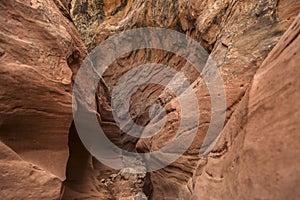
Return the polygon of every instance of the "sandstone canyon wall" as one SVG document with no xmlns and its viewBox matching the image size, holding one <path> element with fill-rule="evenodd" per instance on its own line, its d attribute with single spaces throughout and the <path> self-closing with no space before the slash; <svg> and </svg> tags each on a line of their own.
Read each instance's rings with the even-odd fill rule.
<svg viewBox="0 0 300 200">
<path fill-rule="evenodd" d="M 251 85 L 238 107 L 222 132 L 222 136 L 216 148 L 220 147 L 224 148 L 223 153 L 216 157 L 213 153 L 209 155 L 205 164 L 199 164 L 193 180 L 194 186 L 194 190 L 192 199 L 204 199 L 207 197 L 214 199 L 260 199 L 297 199 L 299 195 L 299 191 L 296 186 L 299 185 L 299 123 L 299 101 L 295 100 L 299 98 L 299 75 L 296 73 L 300 57 L 298 55 L 299 50 L 300 14 L 295 21 L 260 67 L 255 75 Z"/>
<path fill-rule="evenodd" d="M 72 71 L 76 71 L 86 54 L 85 46 L 82 41 L 78 32 L 69 17 L 68 5 L 67 1 L 20 1 L 11 0 L 0 2 L 0 19 L 1 23 L 0 30 L 0 48 L 1 52 L 0 63 L 0 129 L 1 149 L 1 162 L 0 199 L 59 199 L 61 183 L 65 178 L 66 165 L 68 157 L 68 134 L 72 119 L 71 101 L 72 79 Z"/>
<path fill-rule="evenodd" d="M 136 195 L 141 192 L 141 186 L 148 199 L 296 199 L 300 195 L 297 187 L 300 181 L 300 162 L 298 154 L 300 150 L 299 125 L 300 113 L 298 100 L 300 87 L 298 63 L 300 20 L 299 16 L 300 2 L 296 0 L 263 0 L 249 1 L 227 0 L 174 0 L 114 0 L 83 0 L 61 1 L 57 0 L 25 1 L 10 0 L 1 2 L 0 53 L 1 74 L 0 87 L 0 135 L 1 143 L 0 172 L 0 198 L 7 199 L 146 199 Z M 117 146 L 132 152 L 154 152 L 173 140 L 180 123 L 181 108 L 176 98 L 166 89 L 158 85 L 150 84 L 138 89 L 130 99 L 130 113 L 133 121 L 145 128 L 141 134 L 145 135 L 166 120 L 165 126 L 150 139 L 141 139 L 130 136 L 120 130 L 113 118 L 111 104 L 111 93 L 119 78 L 130 70 L 139 65 L 149 63 L 157 63 L 167 65 L 186 75 L 199 102 L 199 127 L 188 127 L 189 130 L 196 130 L 197 134 L 190 148 L 178 159 L 166 167 L 157 171 L 147 173 L 145 181 L 143 175 L 128 179 L 124 173 L 105 166 L 96 160 L 85 148 L 78 136 L 72 117 L 72 82 L 80 65 L 87 53 L 111 36 L 124 31 L 142 27 L 159 27 L 171 29 L 183 33 L 201 44 L 217 66 L 223 80 L 226 94 L 226 120 L 218 142 L 209 154 L 199 157 L 199 152 L 214 112 L 211 108 L 211 95 L 203 78 L 185 59 L 173 53 L 155 49 L 141 49 L 124 55 L 111 64 L 105 72 L 98 86 L 96 96 L 97 106 L 95 110 L 100 123 L 106 134 Z M 163 119 L 158 116 L 151 118 L 148 113 L 153 103 L 158 103 L 165 108 L 167 114 Z M 168 75 L 158 71 L 155 75 L 156 79 L 163 81 Z M 129 81 L 138 81 L 141 77 L 134 77 Z M 193 114 L 185 116 L 192 121 Z"/>
</svg>

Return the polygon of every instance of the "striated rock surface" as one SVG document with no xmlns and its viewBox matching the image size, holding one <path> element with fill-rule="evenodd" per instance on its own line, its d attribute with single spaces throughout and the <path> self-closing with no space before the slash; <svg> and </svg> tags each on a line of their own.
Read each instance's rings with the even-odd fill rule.
<svg viewBox="0 0 300 200">
<path fill-rule="evenodd" d="M 277 5 L 275 1 L 248 2 L 229 2 L 225 3 L 211 2 L 201 4 L 191 5 L 194 10 L 196 18 L 196 31 L 195 38 L 199 38 L 201 42 L 207 49 L 211 51 L 211 56 L 219 68 L 224 81 L 227 99 L 227 120 L 231 118 L 232 113 L 236 108 L 246 91 L 256 70 L 291 22 L 279 17 L 280 16 L 277 12 Z M 200 77 L 194 84 L 198 99 L 200 103 L 200 111 L 201 118 L 197 136 L 189 151 L 174 163 L 164 169 L 151 173 L 150 177 L 153 187 L 151 194 L 153 199 L 186 199 L 190 196 L 192 188 L 191 176 L 195 171 L 198 161 L 196 152 L 200 147 L 208 127 L 208 122 L 210 122 L 210 104 L 209 93 Z M 171 141 L 178 125 L 178 119 L 175 112 L 169 114 L 170 118 L 169 123 L 163 130 L 150 140 L 140 140 L 137 145 L 138 149 L 143 152 L 152 151 L 159 149 L 169 141 Z M 171 107 L 171 110 L 177 110 L 177 115 L 180 114 L 179 108 L 173 101 L 165 108 Z M 152 121 L 149 126 L 154 126 L 160 122 Z M 224 149 L 214 151 L 217 154 Z M 198 9 L 206 6 L 206 9 L 198 10 Z M 299 13 L 295 12 L 293 18 Z M 194 116 L 186 116 L 192 119 Z"/>
<path fill-rule="evenodd" d="M 299 51 L 300 35 L 300 14 L 296 20 L 285 34 L 260 67 L 257 72 L 249 89 L 236 110 L 222 132 L 222 136 L 219 141 L 215 149 L 222 152 L 217 155 L 213 153 L 208 155 L 206 162 L 199 163 L 197 171 L 194 176 L 193 180 L 194 190 L 192 199 L 250 199 L 293 199 L 297 199 L 300 194 L 298 188 L 300 181 L 300 160 L 298 154 L 300 153 L 299 134 L 300 127 L 299 122 L 300 111 L 299 102 L 299 88 L 300 86 L 298 64 L 300 60 Z"/>
<path fill-rule="evenodd" d="M 149 26 L 169 28 L 184 33 L 197 41 L 210 53 L 211 57 L 219 69 L 224 82 L 227 99 L 226 122 L 231 119 L 232 114 L 240 103 L 250 85 L 256 71 L 263 61 L 298 14 L 300 9 L 299 1 L 288 0 L 272 1 L 267 0 L 255 1 L 221 1 L 217 0 L 197 1 L 192 0 L 184 1 L 178 1 L 117 1 L 113 4 L 103 1 L 101 5 L 101 20 L 97 19 L 95 23 L 91 22 L 97 14 L 88 10 L 97 5 L 92 1 L 83 1 L 87 12 L 74 12 L 75 7 L 82 7 L 82 2 L 76 1 L 78 5 L 73 4 L 73 17 L 75 21 L 84 19 L 90 15 L 90 21 L 88 25 L 79 26 L 79 30 L 83 36 L 90 50 L 110 36 L 128 29 Z M 158 50 L 148 49 L 129 53 L 116 60 L 108 69 L 103 76 L 110 92 L 121 76 L 136 66 L 147 63 L 158 63 L 168 65 L 179 71 L 183 71 L 191 83 L 199 101 L 201 118 L 197 136 L 189 150 L 179 159 L 164 169 L 148 174 L 148 185 L 145 185 L 145 192 L 153 199 L 190 199 L 193 189 L 193 178 L 198 168 L 208 162 L 205 157 L 199 159 L 197 155 L 211 119 L 210 100 L 209 92 L 202 78 L 189 67 L 185 67 L 186 62 L 174 54 Z M 151 85 L 138 89 L 131 99 L 130 110 L 133 119 L 137 124 L 146 126 L 145 134 L 158 124 L 161 124 L 161 120 L 150 120 L 148 113 L 150 106 L 157 101 L 163 105 L 168 112 L 166 126 L 151 139 L 135 139 L 122 134 L 121 139 L 123 147 L 132 151 L 147 152 L 159 149 L 171 141 L 179 125 L 180 107 L 176 99 L 161 87 Z M 226 145 L 213 150 L 214 157 L 218 157 L 227 149 Z M 162 73 L 160 78 L 165 77 Z M 192 115 L 187 117 L 193 119 Z M 112 9 L 113 5 L 117 9 Z"/>
<path fill-rule="evenodd" d="M 1 199 L 56 199 L 60 189 L 61 182 L 65 177 L 65 172 L 68 155 L 68 134 L 72 119 L 71 99 L 72 81 L 73 72 L 77 70 L 86 53 L 84 45 L 78 33 L 69 16 L 68 1 L 50 0 L 39 1 L 31 0 L 20 1 L 18 0 L 0 1 L 0 49 L 1 53 L 0 62 L 0 140 L 18 154 L 22 159 L 13 159 L 1 160 Z M 2 148 L 3 144 L 0 149 L 1 153 L 7 151 Z M 32 166 L 39 166 L 42 170 Z"/>
<path fill-rule="evenodd" d="M 295 199 L 299 195 L 296 187 L 299 183 L 299 137 L 297 133 L 299 116 L 298 101 L 299 80 L 296 66 L 299 59 L 299 17 L 278 43 L 283 34 L 295 19 L 300 10 L 300 2 L 296 0 L 265 0 L 249 1 L 227 0 L 113 0 L 24 0 L 9 0 L 0 3 L 0 66 L 0 199 L 148 199 L 247 199 L 251 197 L 258 199 Z M 72 118 L 71 99 L 72 83 L 79 67 L 86 54 L 85 47 L 90 51 L 110 36 L 130 29 L 150 26 L 172 29 L 192 38 L 203 46 L 218 68 L 223 80 L 226 93 L 226 115 L 225 126 L 217 144 L 210 154 L 200 157 L 198 153 L 212 119 L 211 95 L 203 78 L 185 59 L 173 53 L 155 49 L 143 49 L 124 54 L 108 67 L 99 83 L 95 97 L 96 107 L 92 109 L 108 138 L 119 147 L 132 152 L 153 152 L 172 142 L 181 125 L 182 109 L 178 99 L 167 89 L 158 84 L 150 84 L 137 88 L 130 99 L 130 115 L 134 122 L 144 128 L 140 134 L 145 135 L 155 133 L 154 137 L 141 139 L 129 136 L 119 128 L 113 117 L 113 110 L 118 112 L 124 101 L 121 90 L 117 105 L 111 107 L 111 94 L 121 76 L 138 66 L 149 63 L 168 65 L 186 76 L 199 102 L 199 127 L 195 127 L 189 122 L 179 138 L 184 140 L 184 134 L 196 129 L 197 134 L 190 148 L 177 160 L 163 169 L 145 174 L 135 174 L 133 169 L 127 168 L 118 171 L 105 166 L 95 159 L 86 149 L 80 140 Z M 154 67 L 152 71 L 143 71 L 142 76 L 133 76 L 125 84 L 153 78 L 160 83 L 166 82 L 170 75 Z M 178 84 L 176 89 L 180 91 L 182 99 L 192 100 L 190 96 L 181 91 L 184 85 Z M 153 107 L 156 102 L 166 110 L 165 118 Z M 196 117 L 189 112 L 184 118 L 192 122 Z M 195 110 L 192 104 L 186 104 L 187 109 Z M 158 163 L 165 161 L 159 156 L 155 158 Z M 156 127 L 164 123 L 163 128 L 157 132 Z M 83 122 L 88 128 L 91 123 L 87 120 Z M 201 59 L 201 65 L 205 65 L 206 57 Z M 145 157 L 150 168 L 149 157 Z M 169 42 L 177 42 L 172 37 Z"/>
</svg>

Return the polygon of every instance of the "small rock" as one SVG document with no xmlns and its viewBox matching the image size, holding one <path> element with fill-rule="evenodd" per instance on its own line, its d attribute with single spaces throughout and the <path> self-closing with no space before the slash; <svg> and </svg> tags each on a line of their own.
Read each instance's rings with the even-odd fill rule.
<svg viewBox="0 0 300 200">
<path fill-rule="evenodd" d="M 142 192 L 139 192 L 135 195 L 134 200 L 148 200 L 147 196 Z"/>
<path fill-rule="evenodd" d="M 108 177 L 112 180 L 115 180 L 118 175 L 119 174 L 113 174 Z"/>
<path fill-rule="evenodd" d="M 122 169 L 119 173 L 122 179 L 124 180 L 128 180 L 136 177 L 136 171 L 134 169 L 130 168 L 126 168 Z"/>
<path fill-rule="evenodd" d="M 138 174 L 138 179 L 145 179 L 146 174 Z"/>
<path fill-rule="evenodd" d="M 129 179 L 131 175 L 130 173 L 123 173 L 121 177 L 125 180 L 129 180 Z"/>
<path fill-rule="evenodd" d="M 121 181 L 121 176 L 118 175 L 115 179 L 114 181 Z"/>
<path fill-rule="evenodd" d="M 100 181 L 101 183 L 105 183 L 107 181 L 105 179 L 101 179 Z"/>
<path fill-rule="evenodd" d="M 105 184 L 110 185 L 114 183 L 110 180 L 106 180 Z"/>
<path fill-rule="evenodd" d="M 138 179 L 138 178 L 137 174 L 130 174 L 129 180 L 134 181 Z"/>
</svg>

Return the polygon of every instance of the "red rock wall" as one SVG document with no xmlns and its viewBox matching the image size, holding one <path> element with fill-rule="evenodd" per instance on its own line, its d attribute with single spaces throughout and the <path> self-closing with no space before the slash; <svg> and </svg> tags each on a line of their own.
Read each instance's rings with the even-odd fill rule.
<svg viewBox="0 0 300 200">
<path fill-rule="evenodd" d="M 79 139 L 72 120 L 71 105 L 72 81 L 86 53 L 84 45 L 90 50 L 111 35 L 133 28 L 150 26 L 169 28 L 188 35 L 200 43 L 210 54 L 218 67 L 224 82 L 227 98 L 226 125 L 216 146 L 208 156 L 198 157 L 198 152 L 208 127 L 212 111 L 209 92 L 201 76 L 192 69 L 183 58 L 168 52 L 150 49 L 131 52 L 118 59 L 108 68 L 103 77 L 107 85 L 100 83 L 96 94 L 98 118 L 109 138 L 122 148 L 132 151 L 147 152 L 159 149 L 171 140 L 179 125 L 180 113 L 180 105 L 168 91 L 156 85 L 151 85 L 138 89 L 131 99 L 130 113 L 134 121 L 148 130 L 162 121 L 150 120 L 148 113 L 150 106 L 155 102 L 160 102 L 168 112 L 166 126 L 151 139 L 135 139 L 122 133 L 112 118 L 110 99 L 110 92 L 119 78 L 135 66 L 151 62 L 169 65 L 178 71 L 182 71 L 187 75 L 199 102 L 201 117 L 196 139 L 186 153 L 173 163 L 163 169 L 148 174 L 144 190 L 153 199 L 248 199 L 248 197 L 268 199 L 296 199 L 298 192 L 296 187 L 299 183 L 299 148 L 297 131 L 299 127 L 298 91 L 299 87 L 297 66 L 299 46 L 299 17 L 282 39 L 277 43 L 299 13 L 300 3 L 295 0 L 266 0 L 248 1 L 226 0 L 185 1 L 157 0 L 138 1 L 126 0 L 109 1 L 79 0 L 63 0 L 26 1 L 10 0 L 0 2 L 0 117 L 0 148 L 1 152 L 0 159 L 1 184 L 0 198 L 9 199 L 57 199 L 60 194 L 63 199 L 115 199 L 114 190 L 122 191 L 125 187 L 108 186 L 101 185 L 101 179 L 115 171 L 105 167 L 93 158 L 86 150 Z M 84 41 L 85 45 L 71 20 L 73 19 Z M 66 175 L 65 187 L 60 186 Z M 165 74 L 159 74 L 162 80 Z"/>
<path fill-rule="evenodd" d="M 58 1 L 47 0 L 43 1 L 24 1 L 10 0 L 0 2 L 0 38 L 0 47 L 1 51 L 0 64 L 0 137 L 2 141 L 25 160 L 39 166 L 63 180 L 65 177 L 65 168 L 68 157 L 68 134 L 72 119 L 71 99 L 72 81 L 72 74 L 79 66 L 86 53 L 84 45 L 75 27 L 71 21 L 68 12 L 68 8 L 64 7 L 67 3 Z"/>
<path fill-rule="evenodd" d="M 1 176 L 0 180 L 1 186 L 0 195 L 1 199 L 28 199 L 32 200 L 37 199 L 59 199 L 61 192 L 62 185 L 61 184 L 61 180 L 56 176 L 29 162 L 22 160 L 18 154 L 1 142 L 0 143 L 0 147 L 1 151 L 0 158 L 0 170 Z"/>
<path fill-rule="evenodd" d="M 260 67 L 254 77 L 252 84 L 236 110 L 222 132 L 222 136 L 220 139 L 216 148 L 224 146 L 226 147 L 222 153 L 217 157 L 210 153 L 205 164 L 200 163 L 193 179 L 194 189 L 192 199 L 250 199 L 293 199 L 297 199 L 300 194 L 298 188 L 300 181 L 300 161 L 299 156 L 300 150 L 299 119 L 300 115 L 299 98 L 299 64 L 300 58 L 299 54 L 300 32 L 300 14 L 296 20 L 285 34 Z"/>
<path fill-rule="evenodd" d="M 115 13 L 104 12 L 105 14 L 95 29 L 89 26 L 79 29 L 83 35 L 89 39 L 87 45 L 91 48 L 99 44 L 108 37 L 113 34 L 132 28 L 148 26 L 163 27 L 172 29 L 182 32 L 200 42 L 208 51 L 216 63 L 224 81 L 227 99 L 227 113 L 226 121 L 230 120 L 233 113 L 239 105 L 251 83 L 254 75 L 261 64 L 300 11 L 300 3 L 292 1 L 194 1 L 128 1 Z M 198 159 L 195 151 L 200 148 L 204 135 L 207 130 L 211 115 L 209 93 L 201 77 L 193 77 L 193 71 L 185 71 L 193 83 L 200 105 L 202 116 L 196 139 L 190 149 L 179 159 L 166 168 L 149 174 L 149 182 L 152 183 L 151 199 L 189 199 L 193 190 L 193 176 L 195 176 L 197 166 L 201 166 L 208 162 L 206 158 Z M 180 120 L 176 117 L 179 113 L 180 106 L 164 91 L 162 95 L 156 95 L 162 89 L 158 87 L 148 87 L 144 93 L 136 93 L 131 102 L 132 114 L 137 123 L 148 124 L 147 128 L 161 122 L 151 121 L 146 116 L 149 106 L 159 98 L 167 110 L 174 110 L 168 116 L 167 126 L 150 140 L 145 139 L 139 140 L 136 147 L 138 151 L 145 152 L 157 150 L 173 138 L 165 135 L 173 135 Z M 149 62 L 167 64 L 180 71 L 186 62 L 169 53 L 155 50 L 141 50 L 123 56 L 110 66 L 104 75 L 104 79 L 111 90 L 120 76 L 137 65 Z M 134 151 L 135 140 L 126 136 L 120 137 L 125 147 Z M 224 144 L 213 151 L 214 157 L 219 157 L 228 147 Z M 91 41 L 86 35 L 86 30 L 91 31 L 93 36 Z M 146 99 L 143 104 L 141 101 L 149 93 L 156 94 Z M 72 13 L 78 17 L 85 14 Z M 90 6 L 93 1 L 88 1 Z"/>
</svg>

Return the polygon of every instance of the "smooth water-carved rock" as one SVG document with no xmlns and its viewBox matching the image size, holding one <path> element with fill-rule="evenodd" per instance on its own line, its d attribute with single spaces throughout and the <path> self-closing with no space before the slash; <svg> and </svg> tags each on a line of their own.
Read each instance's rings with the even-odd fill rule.
<svg viewBox="0 0 300 200">
<path fill-rule="evenodd" d="M 295 18 L 300 9 L 300 3 L 291 0 L 281 1 L 264 0 L 255 2 L 245 1 L 196 1 L 192 0 L 186 1 L 129 1 L 117 12 L 103 17 L 98 27 L 96 25 L 91 31 L 93 38 L 89 40 L 88 46 L 94 47 L 112 35 L 133 28 L 152 26 L 168 28 L 179 31 L 191 37 L 200 43 L 210 54 L 218 68 L 223 79 L 227 98 L 226 122 L 231 119 L 233 113 L 239 105 L 250 85 L 256 71 L 266 57 Z M 103 75 L 110 92 L 121 76 L 136 66 L 147 63 L 158 63 L 168 65 L 179 71 L 185 72 L 193 86 L 195 92 L 200 103 L 200 111 L 201 117 L 197 136 L 189 150 L 179 159 L 166 168 L 149 174 L 146 189 L 148 194 L 154 199 L 187 199 L 191 196 L 193 188 L 193 179 L 199 168 L 207 162 L 206 158 L 199 158 L 197 153 L 203 141 L 210 122 L 211 112 L 210 95 L 202 78 L 194 71 L 185 68 L 186 61 L 171 53 L 158 50 L 147 49 L 129 53 L 116 60 Z M 145 139 L 137 140 L 122 134 L 123 147 L 134 151 L 137 142 L 136 149 L 140 152 L 147 152 L 159 149 L 171 140 L 179 126 L 180 106 L 169 92 L 163 88 L 152 85 L 138 89 L 131 99 L 130 111 L 133 119 L 137 124 L 145 126 L 148 132 L 160 121 L 150 120 L 148 113 L 152 104 L 159 102 L 167 111 L 167 125 L 151 139 Z M 225 143 L 212 152 L 213 157 L 220 157 L 228 151 L 228 144 Z M 206 175 L 211 176 L 209 170 Z M 218 179 L 222 179 L 221 175 Z"/>
<path fill-rule="evenodd" d="M 0 6 L 0 33 L 1 37 L 0 42 L 1 49 L 0 66 L 0 139 L 23 159 L 44 169 L 63 180 L 65 176 L 65 170 L 68 157 L 68 131 L 72 121 L 71 96 L 73 71 L 77 70 L 86 53 L 84 45 L 75 27 L 67 16 L 68 14 L 67 1 L 50 0 L 38 1 L 1 1 Z M 32 178 L 32 182 L 38 186 L 39 181 L 37 176 L 36 180 Z M 24 198 L 18 193 L 14 199 Z M 18 179 L 22 180 L 22 174 L 18 174 Z"/>
<path fill-rule="evenodd" d="M 102 199 L 147 199 L 146 195 L 151 199 L 245 199 L 249 197 L 272 199 L 293 198 L 298 195 L 299 175 L 299 139 L 297 133 L 299 113 L 297 106 L 299 83 L 297 76 L 299 17 L 274 50 L 268 55 L 300 11 L 299 0 L 268 0 L 248 1 L 226 0 L 157 0 L 114 0 L 72 0 L 12 1 L 0 2 L 1 15 L 0 40 L 0 132 L 1 144 L 0 167 L 1 175 L 0 198 L 7 199 Z M 96 105 L 93 109 L 107 137 L 117 146 L 132 152 L 149 152 L 158 150 L 173 140 L 179 128 L 182 111 L 180 103 L 169 90 L 158 84 L 150 84 L 137 88 L 129 100 L 130 116 L 135 123 L 144 127 L 143 134 L 156 134 L 150 139 L 141 139 L 126 135 L 117 125 L 112 114 L 120 105 L 111 106 L 111 94 L 120 77 L 137 66 L 150 63 L 168 65 L 186 76 L 199 102 L 200 126 L 195 128 L 192 122 L 195 117 L 191 112 L 184 118 L 192 121 L 185 126 L 187 132 L 196 130 L 197 134 L 190 148 L 177 160 L 163 169 L 146 174 L 135 174 L 125 169 L 119 172 L 100 163 L 89 153 L 81 142 L 72 119 L 71 98 L 72 82 L 86 54 L 84 45 L 74 26 L 75 23 L 89 51 L 112 35 L 131 29 L 150 26 L 167 28 L 183 33 L 201 44 L 214 61 L 223 79 L 227 97 L 226 124 L 218 143 L 208 156 L 199 157 L 198 153 L 211 121 L 211 95 L 202 77 L 185 59 L 173 53 L 155 49 L 142 49 L 124 54 L 108 67 L 99 84 L 95 96 Z M 169 75 L 155 70 L 151 73 L 131 77 L 131 81 L 148 80 L 150 75 L 163 82 Z M 183 93 L 183 84 L 175 87 L 183 97 L 191 99 L 189 95 Z M 159 132 L 155 128 L 166 120 L 165 126 Z M 161 117 L 160 108 L 165 108 L 166 116 Z M 159 162 L 163 159 L 158 156 L 155 160 Z M 193 109 L 191 103 L 187 108 Z M 201 64 L 205 65 L 206 57 Z"/>
<path fill-rule="evenodd" d="M 27 162 L 22 159 L 12 150 L 0 141 L 0 148 L 1 152 L 0 159 L 0 173 L 1 175 L 0 180 L 1 184 L 0 191 L 0 199 L 26 199 L 30 200 L 41 199 L 59 199 L 61 194 L 62 184 L 60 179 L 56 176 L 46 171 L 31 163 Z"/>
<path fill-rule="evenodd" d="M 197 171 L 193 179 L 194 189 L 192 199 L 202 199 L 208 197 L 212 199 L 248 199 L 248 197 L 262 199 L 296 199 L 299 195 L 298 186 L 300 182 L 300 162 L 299 158 L 300 148 L 299 142 L 300 137 L 299 132 L 299 120 L 300 112 L 298 99 L 300 98 L 298 90 L 300 86 L 298 64 L 300 60 L 299 51 L 300 15 L 285 34 L 260 67 L 255 75 L 251 86 L 222 132 L 222 136 L 215 149 L 216 151 L 226 144 L 227 150 L 218 156 L 213 153 L 209 154 L 205 164 L 199 164 Z"/>
</svg>

